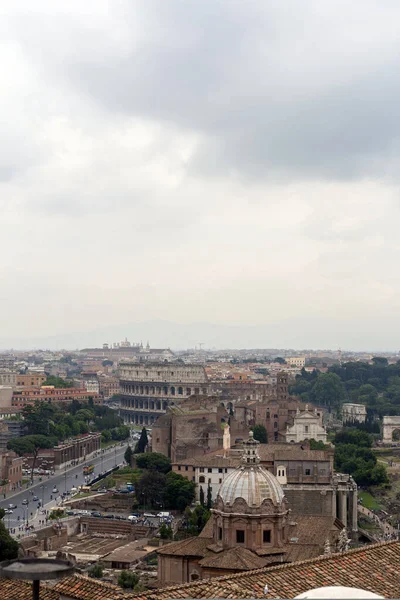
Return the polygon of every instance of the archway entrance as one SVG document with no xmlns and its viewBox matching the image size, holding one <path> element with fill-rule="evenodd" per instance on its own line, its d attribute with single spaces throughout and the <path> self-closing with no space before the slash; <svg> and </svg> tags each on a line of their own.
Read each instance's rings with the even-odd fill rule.
<svg viewBox="0 0 400 600">
<path fill-rule="evenodd" d="M 398 442 L 399 440 L 400 442 L 400 429 L 394 429 L 392 433 L 392 441 Z"/>
</svg>

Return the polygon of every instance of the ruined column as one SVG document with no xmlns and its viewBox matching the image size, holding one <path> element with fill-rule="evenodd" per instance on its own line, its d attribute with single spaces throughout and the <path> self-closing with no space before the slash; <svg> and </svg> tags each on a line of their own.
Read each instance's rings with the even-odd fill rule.
<svg viewBox="0 0 400 600">
<path fill-rule="evenodd" d="M 345 491 L 340 491 L 340 519 L 345 527 L 347 527 L 347 492 Z"/>
<path fill-rule="evenodd" d="M 353 503 L 352 508 L 352 531 L 357 533 L 358 529 L 358 492 L 356 484 L 353 489 L 352 496 Z"/>
<path fill-rule="evenodd" d="M 332 515 L 333 517 L 337 517 L 337 493 L 336 489 L 333 489 L 332 492 Z"/>
</svg>

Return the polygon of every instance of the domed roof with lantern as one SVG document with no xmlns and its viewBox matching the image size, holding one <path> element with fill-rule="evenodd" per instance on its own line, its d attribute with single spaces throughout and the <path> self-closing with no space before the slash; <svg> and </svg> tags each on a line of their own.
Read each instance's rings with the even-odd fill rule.
<svg viewBox="0 0 400 600">
<path fill-rule="evenodd" d="M 254 439 L 253 431 L 250 431 L 248 440 L 243 443 L 243 447 L 244 451 L 242 460 L 242 464 L 238 467 L 224 479 L 218 492 L 217 501 L 221 499 L 225 507 L 232 506 L 237 499 L 242 498 L 250 508 L 256 508 L 261 506 L 263 502 L 269 500 L 276 507 L 280 507 L 285 500 L 283 489 L 274 475 L 260 465 L 260 458 L 258 452 L 258 448 L 259 442 Z"/>
</svg>

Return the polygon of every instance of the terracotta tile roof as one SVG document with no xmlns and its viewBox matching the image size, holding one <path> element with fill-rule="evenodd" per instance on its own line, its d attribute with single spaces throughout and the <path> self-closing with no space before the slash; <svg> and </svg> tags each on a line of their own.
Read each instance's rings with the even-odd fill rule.
<svg viewBox="0 0 400 600">
<path fill-rule="evenodd" d="M 186 598 L 292 598 L 301 593 L 317 587 L 340 585 L 365 589 L 387 598 L 400 597 L 400 542 L 396 541 L 376 544 L 328 556 L 323 556 L 309 560 L 220 577 L 164 588 L 154 592 L 142 593 L 133 597 L 137 600 L 164 600 Z M 264 588 L 267 583 L 269 591 L 264 597 Z"/>
<path fill-rule="evenodd" d="M 214 519 L 210 518 L 209 519 L 199 535 L 199 537 L 206 538 L 213 538 L 213 520 Z"/>
<path fill-rule="evenodd" d="M 28 582 L 0 578 L 0 596 L 8 600 L 32 600 L 32 584 Z M 59 594 L 49 587 L 42 584 L 40 590 L 40 596 L 41 600 L 59 600 Z"/>
<path fill-rule="evenodd" d="M 241 570 L 248 570 L 246 571 L 257 569 L 263 567 L 267 564 L 267 559 L 258 556 L 248 549 L 240 547 L 236 547 L 225 551 L 220 554 L 211 555 L 200 560 L 199 564 L 203 567 L 220 569 Z"/>
<path fill-rule="evenodd" d="M 126 598 L 128 595 L 120 587 L 107 583 L 98 581 L 91 578 L 78 575 L 75 575 L 61 580 L 52 588 L 52 591 L 57 592 L 57 600 L 61 593 L 61 595 L 80 600 L 113 600 L 117 598 Z M 39 597 L 42 599 L 42 593 Z"/>
<path fill-rule="evenodd" d="M 169 543 L 157 550 L 157 553 L 163 555 L 193 556 L 204 557 L 207 553 L 207 546 L 213 543 L 213 540 L 207 537 L 202 537 L 192 537 L 181 541 Z"/>
</svg>

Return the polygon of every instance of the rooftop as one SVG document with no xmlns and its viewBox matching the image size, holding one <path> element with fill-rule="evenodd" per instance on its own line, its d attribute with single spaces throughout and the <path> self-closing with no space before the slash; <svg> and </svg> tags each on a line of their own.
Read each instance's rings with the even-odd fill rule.
<svg viewBox="0 0 400 600">
<path fill-rule="evenodd" d="M 392 541 L 367 546 L 340 553 L 273 567 L 267 567 L 260 569 L 186 584 L 167 587 L 154 592 L 142 593 L 135 596 L 136 600 L 164 600 L 186 598 L 292 598 L 311 589 L 326 586 L 344 586 L 360 588 L 380 595 L 386 598 L 398 598 L 400 587 L 400 542 Z M 267 584 L 269 593 L 264 594 L 264 589 Z"/>
</svg>

